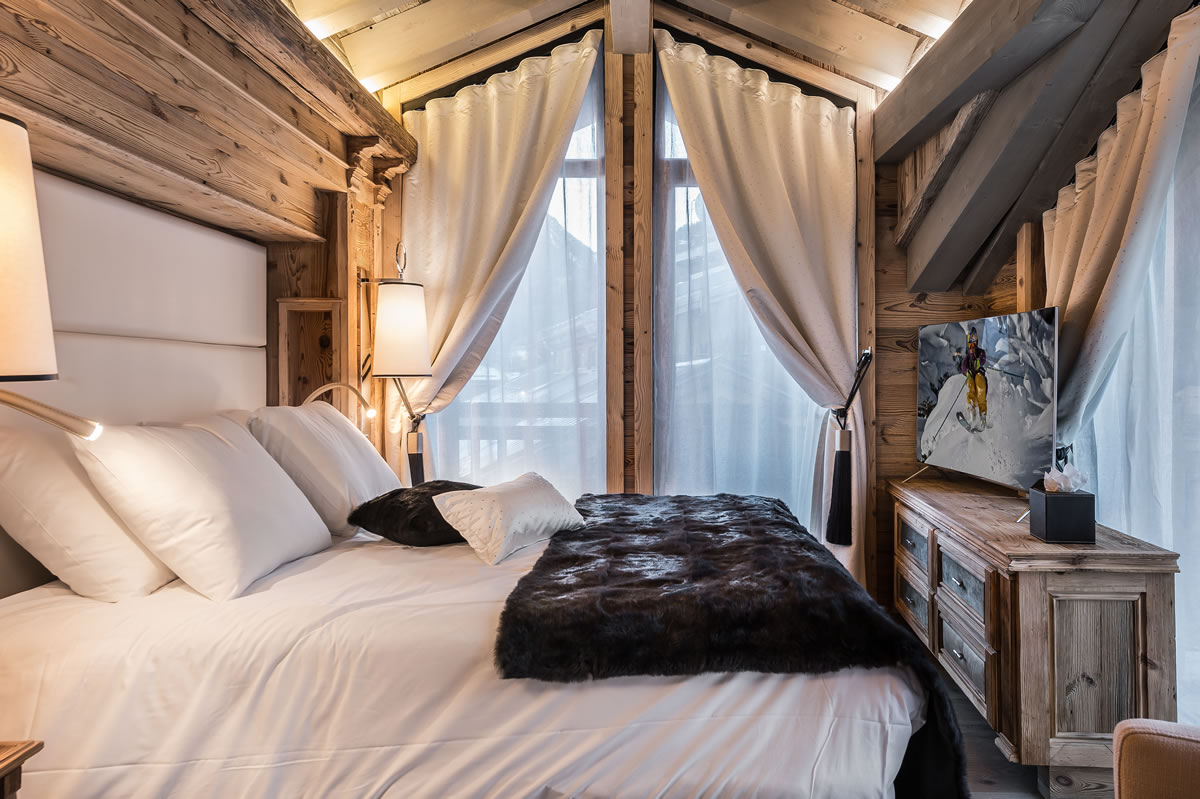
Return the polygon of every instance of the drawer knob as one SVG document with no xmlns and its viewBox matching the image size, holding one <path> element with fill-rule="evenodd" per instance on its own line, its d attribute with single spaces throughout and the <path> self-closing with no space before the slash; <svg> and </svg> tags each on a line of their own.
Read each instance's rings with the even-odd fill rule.
<svg viewBox="0 0 1200 799">
<path fill-rule="evenodd" d="M 959 650 L 951 648 L 951 651 L 955 658 L 961 661 L 965 659 L 963 654 Z"/>
<path fill-rule="evenodd" d="M 965 589 L 965 583 L 957 577 L 952 576 L 950 579 L 953 584 L 961 589 Z"/>
<path fill-rule="evenodd" d="M 905 545 L 911 548 L 915 548 L 915 542 L 910 538 L 905 537 L 904 540 Z"/>
</svg>

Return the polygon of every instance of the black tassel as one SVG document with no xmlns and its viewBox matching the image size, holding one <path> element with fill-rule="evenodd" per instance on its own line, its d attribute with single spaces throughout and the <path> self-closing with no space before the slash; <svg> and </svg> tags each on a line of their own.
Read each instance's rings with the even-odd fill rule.
<svg viewBox="0 0 1200 799">
<path fill-rule="evenodd" d="M 838 545 L 850 545 L 852 541 L 852 473 L 851 452 L 840 448 L 835 454 L 833 469 L 832 489 L 829 516 L 827 521 L 826 536 L 827 542 Z"/>
<path fill-rule="evenodd" d="M 847 418 L 852 404 L 873 358 L 872 350 L 868 348 L 860 353 L 853 382 L 844 406 L 833 410 L 833 416 L 840 428 L 837 437 L 837 450 L 835 454 L 829 514 L 826 529 L 826 542 L 838 545 L 850 545 L 852 541 L 852 466 L 850 446 L 851 433 L 847 428 Z"/>
</svg>

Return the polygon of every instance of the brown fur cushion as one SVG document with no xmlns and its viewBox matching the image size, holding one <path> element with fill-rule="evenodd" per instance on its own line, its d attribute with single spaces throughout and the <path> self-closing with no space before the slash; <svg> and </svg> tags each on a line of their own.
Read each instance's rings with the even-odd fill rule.
<svg viewBox="0 0 1200 799">
<path fill-rule="evenodd" d="M 362 504 L 349 515 L 349 523 L 398 543 L 413 546 L 435 546 L 464 542 L 462 536 L 442 517 L 433 500 L 436 495 L 454 491 L 479 489 L 477 485 L 445 480 L 434 480 L 409 488 L 402 488 L 391 491 Z"/>
</svg>

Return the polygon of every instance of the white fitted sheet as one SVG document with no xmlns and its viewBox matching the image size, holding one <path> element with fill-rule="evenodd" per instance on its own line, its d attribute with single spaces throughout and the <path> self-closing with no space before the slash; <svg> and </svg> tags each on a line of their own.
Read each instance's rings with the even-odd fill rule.
<svg viewBox="0 0 1200 799">
<path fill-rule="evenodd" d="M 22 799 L 53 797 L 575 797 L 888 797 L 909 738 L 924 718 L 924 698 L 914 679 L 901 669 L 848 670 L 831 675 L 708 674 L 685 678 L 635 677 L 568 685 L 498 679 L 491 656 L 499 613 L 510 590 L 545 547 L 539 544 L 497 566 L 485 566 L 466 545 L 418 550 L 358 537 L 285 566 L 228 603 L 212 603 L 177 581 L 146 597 L 110 604 L 77 597 L 58 581 L 0 601 L 0 740 L 42 738 L 46 748 L 26 764 Z"/>
</svg>

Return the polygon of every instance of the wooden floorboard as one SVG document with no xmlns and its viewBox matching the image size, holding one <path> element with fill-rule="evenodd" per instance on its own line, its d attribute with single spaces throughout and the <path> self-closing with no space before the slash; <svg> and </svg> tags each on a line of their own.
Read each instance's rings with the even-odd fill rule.
<svg viewBox="0 0 1200 799">
<path fill-rule="evenodd" d="M 973 799 L 1042 799 L 1036 785 L 1036 767 L 1017 765 L 1009 762 L 994 744 L 995 733 L 966 697 L 948 677 L 942 674 L 949 689 L 962 734 L 967 758 L 969 787 Z"/>
</svg>

